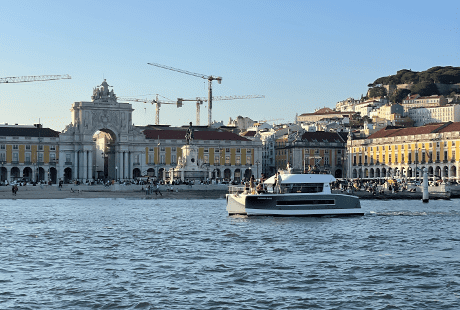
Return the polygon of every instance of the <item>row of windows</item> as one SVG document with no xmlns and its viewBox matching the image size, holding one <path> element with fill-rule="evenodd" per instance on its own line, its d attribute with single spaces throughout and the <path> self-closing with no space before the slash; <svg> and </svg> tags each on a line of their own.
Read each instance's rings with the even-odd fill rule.
<svg viewBox="0 0 460 310">
<path fill-rule="evenodd" d="M 236 156 L 235 159 L 235 164 L 237 165 L 241 165 L 241 156 Z M 154 163 L 155 159 L 155 155 L 149 155 L 148 162 L 150 163 Z M 165 155 L 160 155 L 160 164 L 166 164 Z M 209 163 L 209 155 L 204 155 L 203 158 L 203 163 Z M 176 155 L 171 155 L 171 163 L 177 163 L 177 159 Z M 217 155 L 213 158 L 215 163 L 220 163 L 220 157 L 221 156 Z M 231 163 L 230 156 L 225 156 L 225 161 L 226 165 Z M 252 159 L 251 155 L 246 157 L 246 162 L 247 164 L 251 164 Z"/>
<path fill-rule="evenodd" d="M 13 150 L 17 150 L 19 149 L 19 145 L 17 144 L 13 144 L 12 147 Z M 55 145 L 51 145 L 49 146 L 51 151 L 55 151 L 56 150 L 56 146 Z M 0 144 L 0 150 L 4 150 L 6 149 L 6 145 L 4 144 Z M 31 146 L 32 145 L 29 144 L 25 145 L 25 150 L 31 150 Z M 43 150 L 43 145 L 38 145 L 38 150 Z"/>
<path fill-rule="evenodd" d="M 432 152 L 428 152 L 422 151 L 418 157 L 425 161 L 428 154 L 428 160 L 432 160 Z M 357 162 L 357 158 L 359 159 L 359 163 L 361 163 L 361 156 L 358 156 L 358 158 L 355 154 L 353 157 L 353 163 L 356 164 Z M 437 153 L 436 151 L 436 160 L 439 161 L 441 160 L 440 154 L 439 150 Z M 444 155 L 443 159 L 446 160 L 448 159 L 448 152 L 444 150 Z M 388 162 L 392 162 L 392 153 L 388 154 Z M 401 162 L 405 162 L 405 156 L 403 152 L 401 155 Z M 455 151 L 451 151 L 451 159 L 455 159 Z M 412 155 L 410 152 L 408 155 L 408 161 L 411 162 L 412 160 Z M 364 157 L 364 163 L 368 163 L 368 157 L 366 154 Z M 371 155 L 370 162 L 370 163 L 374 163 L 374 159 Z M 398 160 L 397 156 L 395 156 L 394 160 Z M 414 156 L 416 161 L 418 156 Z M 376 160 L 378 161 L 378 156 Z"/>
<path fill-rule="evenodd" d="M 31 153 L 29 152 L 25 152 L 24 155 L 24 162 L 28 163 L 32 162 L 31 159 Z M 15 162 L 19 162 L 19 153 L 17 152 L 13 152 L 12 155 L 12 161 Z M 4 152 L 0 152 L 0 161 L 6 161 L 6 153 Z M 56 154 L 54 153 L 50 153 L 49 156 L 49 160 L 53 162 L 56 158 Z M 43 162 L 44 154 L 40 152 L 38 154 L 38 162 Z"/>
<path fill-rule="evenodd" d="M 380 151 L 380 150 L 384 151 L 387 149 L 391 151 L 392 147 L 391 146 L 375 146 L 377 147 L 370 147 L 370 151 L 374 151 L 374 148 L 375 148 L 376 151 Z M 423 149 L 424 147 L 425 149 L 425 143 L 420 143 L 419 147 L 417 143 L 415 146 L 415 150 L 418 147 Z M 412 147 L 411 144 L 407 144 L 407 149 L 411 151 Z M 361 151 L 361 148 L 354 148 L 353 151 L 356 152 Z M 437 142 L 435 146 L 439 148 L 441 144 L 440 142 Z M 400 146 L 402 150 L 406 149 L 406 145 L 402 145 Z M 452 141 L 452 147 L 456 147 L 455 141 Z M 442 146 L 447 147 L 447 141 L 446 140 Z M 429 147 L 431 148 L 433 147 L 433 143 L 429 143 Z M 364 151 L 366 152 L 368 151 L 368 147 L 364 147 Z M 396 144 L 394 147 L 393 145 L 393 149 L 397 149 L 398 147 Z"/>
<path fill-rule="evenodd" d="M 214 148 L 214 152 L 217 153 L 218 153 L 222 150 L 223 152 L 223 149 L 218 148 Z M 166 150 L 167 149 L 163 146 L 160 146 L 160 152 L 165 152 Z M 176 147 L 171 147 L 171 151 L 174 152 L 178 151 L 177 150 Z M 204 148 L 204 153 L 209 153 L 209 148 Z M 236 153 L 241 153 L 241 148 L 236 148 Z M 225 152 L 229 153 L 230 152 L 230 148 L 225 148 Z M 251 149 L 247 149 L 246 151 L 249 155 L 250 154 L 252 150 Z M 149 151 L 153 152 L 154 150 L 154 148 L 149 148 Z"/>
</svg>

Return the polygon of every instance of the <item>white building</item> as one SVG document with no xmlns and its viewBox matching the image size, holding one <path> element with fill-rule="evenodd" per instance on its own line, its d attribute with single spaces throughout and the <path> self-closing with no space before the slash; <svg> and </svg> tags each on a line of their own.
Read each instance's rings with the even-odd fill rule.
<svg viewBox="0 0 460 310">
<path fill-rule="evenodd" d="M 384 105 L 389 103 L 388 99 L 382 98 L 378 99 L 374 99 L 365 101 L 355 105 L 354 108 L 354 112 L 359 113 L 360 113 L 361 117 L 367 116 L 369 117 L 371 112 L 378 109 Z"/>
<path fill-rule="evenodd" d="M 411 118 L 415 122 L 413 126 L 422 126 L 426 124 L 434 123 L 449 122 L 460 122 L 460 105 L 453 104 L 455 105 L 449 105 L 434 107 L 424 107 L 414 108 L 407 111 L 406 115 Z"/>
<path fill-rule="evenodd" d="M 247 117 L 238 116 L 234 121 L 232 118 L 230 118 L 227 126 L 232 126 L 236 127 L 242 131 L 244 131 L 253 126 L 255 122 L 251 119 Z"/>
</svg>

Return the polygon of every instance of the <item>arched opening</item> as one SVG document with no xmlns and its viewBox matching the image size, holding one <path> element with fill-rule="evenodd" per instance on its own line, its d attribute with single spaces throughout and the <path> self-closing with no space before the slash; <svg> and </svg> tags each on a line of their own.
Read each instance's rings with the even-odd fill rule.
<svg viewBox="0 0 460 310">
<path fill-rule="evenodd" d="M 163 180 L 164 176 L 164 168 L 160 168 L 158 172 L 158 176 L 157 179 L 159 180 Z"/>
<path fill-rule="evenodd" d="M 387 176 L 387 172 L 386 168 L 382 168 L 381 172 L 380 177 L 385 178 Z"/>
<path fill-rule="evenodd" d="M 230 181 L 231 177 L 231 173 L 230 168 L 229 170 L 228 168 L 224 170 L 224 178 L 226 181 Z"/>
<path fill-rule="evenodd" d="M 376 178 L 380 178 L 381 177 L 380 172 L 380 168 L 376 168 L 375 172 L 375 176 Z"/>
<path fill-rule="evenodd" d="M 139 168 L 135 168 L 134 170 L 133 168 L 133 178 L 135 179 L 140 177 L 141 176 L 141 172 Z"/>
<path fill-rule="evenodd" d="M 357 178 L 357 170 L 355 169 L 353 169 L 352 178 Z"/>
<path fill-rule="evenodd" d="M 23 178 L 28 181 L 32 181 L 32 169 L 29 167 L 27 167 L 23 169 Z"/>
<path fill-rule="evenodd" d="M 445 166 L 444 165 L 443 170 L 442 178 L 447 178 L 448 176 L 448 172 L 449 170 L 447 166 Z"/>
<path fill-rule="evenodd" d="M 237 183 L 241 182 L 241 170 L 239 169 L 235 169 L 234 174 L 234 181 L 239 182 Z"/>
<path fill-rule="evenodd" d="M 93 176 L 99 179 L 108 180 L 119 179 L 123 178 L 123 174 L 124 168 L 120 166 L 120 159 L 117 160 L 116 145 L 116 135 L 113 131 L 109 129 L 104 128 L 97 131 L 93 136 L 93 141 L 95 141 L 95 144 L 93 148 L 93 156 L 92 160 L 93 166 L 92 168 L 93 172 Z"/>
<path fill-rule="evenodd" d="M 45 171 L 43 167 L 39 167 L 38 170 L 38 181 L 40 182 L 44 182 L 45 180 Z"/>
<path fill-rule="evenodd" d="M 11 180 L 16 180 L 20 178 L 20 171 L 18 167 L 13 167 L 11 170 Z"/>
<path fill-rule="evenodd" d="M 73 178 L 72 171 L 73 170 L 69 167 L 68 167 L 64 169 L 64 183 L 71 183 Z"/>
<path fill-rule="evenodd" d="M 1 167 L 0 172 L 0 181 L 4 181 L 7 180 L 7 168 L 3 167 Z"/>
<path fill-rule="evenodd" d="M 147 171 L 147 176 L 149 177 L 153 177 L 155 176 L 155 172 L 154 168 L 149 168 Z"/>
<path fill-rule="evenodd" d="M 451 178 L 455 178 L 457 177 L 456 168 L 455 166 L 451 166 L 450 170 Z"/>
<path fill-rule="evenodd" d="M 366 168 L 364 171 L 364 178 L 369 178 L 369 170 Z"/>
<path fill-rule="evenodd" d="M 340 178 L 344 177 L 342 175 L 342 171 L 341 169 L 337 169 L 335 172 L 334 176 L 336 177 L 334 178 Z"/>
<path fill-rule="evenodd" d="M 362 178 L 363 177 L 363 173 L 362 169 L 359 169 L 358 172 L 358 178 Z"/>
<path fill-rule="evenodd" d="M 433 167 L 429 167 L 428 171 L 429 175 L 429 177 L 435 177 L 440 178 L 441 176 L 441 168 L 438 166 L 436 166 L 433 172 Z"/>
<path fill-rule="evenodd" d="M 248 180 L 251 178 L 252 174 L 252 169 L 246 169 L 244 174 L 244 178 Z"/>
<path fill-rule="evenodd" d="M 49 170 L 49 177 L 52 184 L 57 184 L 57 169 L 53 167 L 52 166 Z"/>
<path fill-rule="evenodd" d="M 369 177 L 372 178 L 376 177 L 374 175 L 374 169 L 372 168 L 371 167 Z"/>
</svg>

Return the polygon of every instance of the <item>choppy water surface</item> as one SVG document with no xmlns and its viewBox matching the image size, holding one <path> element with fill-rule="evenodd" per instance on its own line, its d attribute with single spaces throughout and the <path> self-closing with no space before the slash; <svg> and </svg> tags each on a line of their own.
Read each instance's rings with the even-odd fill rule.
<svg viewBox="0 0 460 310">
<path fill-rule="evenodd" d="M 432 201 L 426 205 L 416 201 L 362 201 L 363 208 L 371 212 L 368 216 L 344 218 L 267 218 L 227 217 L 224 200 L 173 200 L 72 199 L 68 200 L 0 200 L 0 309 L 274 309 L 460 309 L 460 200 Z"/>
</svg>

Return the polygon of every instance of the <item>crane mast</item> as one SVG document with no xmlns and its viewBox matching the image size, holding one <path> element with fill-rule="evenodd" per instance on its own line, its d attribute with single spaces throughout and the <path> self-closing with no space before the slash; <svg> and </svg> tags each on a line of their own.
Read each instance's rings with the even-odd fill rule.
<svg viewBox="0 0 460 310">
<path fill-rule="evenodd" d="M 67 75 L 48 75 L 34 76 L 30 76 L 10 77 L 0 78 L 0 83 L 19 83 L 24 82 L 45 81 L 52 80 L 67 79 L 71 79 L 71 75 L 65 74 Z"/>
<path fill-rule="evenodd" d="M 204 79 L 208 80 L 208 126 L 210 126 L 212 121 L 212 81 L 215 80 L 221 85 L 222 77 L 214 76 L 210 76 L 196 73 L 168 66 L 163 65 L 156 63 L 147 63 L 150 65 L 169 70 L 190 75 Z"/>
<path fill-rule="evenodd" d="M 155 125 L 159 125 L 160 111 L 161 104 L 176 104 L 176 102 L 168 102 L 160 101 L 159 98 L 160 94 L 156 94 L 156 99 L 151 100 L 147 99 L 127 98 L 117 98 L 122 101 L 136 102 L 151 103 L 152 105 L 155 104 Z"/>
</svg>

